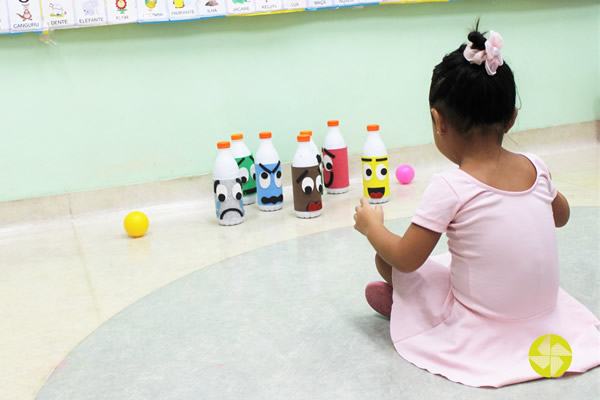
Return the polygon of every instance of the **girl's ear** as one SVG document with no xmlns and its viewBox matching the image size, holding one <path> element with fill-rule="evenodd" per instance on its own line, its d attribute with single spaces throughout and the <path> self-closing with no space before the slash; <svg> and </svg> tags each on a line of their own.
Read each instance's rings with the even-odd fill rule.
<svg viewBox="0 0 600 400">
<path fill-rule="evenodd" d="M 447 128 L 446 121 L 442 114 L 440 114 L 438 110 L 434 108 L 430 110 L 435 130 L 435 133 L 441 135 L 445 135 L 447 132 Z"/>
<path fill-rule="evenodd" d="M 506 133 L 514 126 L 516 119 L 518 115 L 518 109 L 515 107 L 513 116 L 510 121 L 506 128 L 504 133 Z"/>
</svg>

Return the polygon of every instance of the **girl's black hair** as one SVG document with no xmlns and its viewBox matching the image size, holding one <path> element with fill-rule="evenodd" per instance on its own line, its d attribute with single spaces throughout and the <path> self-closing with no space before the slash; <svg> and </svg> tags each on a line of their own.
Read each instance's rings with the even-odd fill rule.
<svg viewBox="0 0 600 400">
<path fill-rule="evenodd" d="M 478 130 L 482 134 L 496 134 L 500 142 L 514 114 L 516 93 L 516 87 L 512 71 L 506 63 L 497 68 L 496 74 L 491 76 L 486 72 L 485 65 L 472 64 L 462 55 L 467 44 L 463 44 L 457 49 L 443 58 L 442 62 L 434 68 L 430 89 L 429 98 L 430 108 L 435 108 L 445 117 L 450 125 L 461 134 L 469 136 Z M 474 29 L 467 37 L 474 49 L 484 50 L 486 38 L 478 31 L 479 19 Z"/>
</svg>

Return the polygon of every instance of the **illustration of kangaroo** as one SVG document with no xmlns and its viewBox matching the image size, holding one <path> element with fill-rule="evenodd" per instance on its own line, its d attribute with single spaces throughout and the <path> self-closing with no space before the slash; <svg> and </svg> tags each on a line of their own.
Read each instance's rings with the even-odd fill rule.
<svg viewBox="0 0 600 400">
<path fill-rule="evenodd" d="M 28 21 L 26 20 L 32 21 L 32 16 L 31 12 L 27 9 L 25 9 L 23 15 L 17 13 L 18 16 L 22 18 L 23 21 Z"/>
</svg>

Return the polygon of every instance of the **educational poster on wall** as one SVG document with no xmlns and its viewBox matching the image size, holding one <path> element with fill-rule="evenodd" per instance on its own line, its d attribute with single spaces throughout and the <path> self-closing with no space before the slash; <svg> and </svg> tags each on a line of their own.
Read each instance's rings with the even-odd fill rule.
<svg viewBox="0 0 600 400">
<path fill-rule="evenodd" d="M 228 14 L 236 15 L 243 14 L 247 14 L 256 12 L 255 4 L 255 0 L 226 0 L 227 6 Z"/>
<path fill-rule="evenodd" d="M 339 7 L 348 6 L 355 6 L 361 4 L 363 4 L 369 1 L 359 0 L 334 0 L 333 3 L 334 6 L 341 6 Z"/>
<path fill-rule="evenodd" d="M 308 3 L 307 8 L 312 9 L 316 8 L 333 7 L 333 0 L 308 0 Z"/>
<path fill-rule="evenodd" d="M 199 13 L 196 0 L 169 0 L 168 5 L 170 20 L 181 20 L 199 18 Z"/>
<path fill-rule="evenodd" d="M 146 23 L 188 20 L 237 15 L 258 15 L 290 10 L 298 11 L 345 7 L 366 6 L 388 3 L 398 3 L 450 2 L 454 0 L 382 0 L 375 2 L 368 0 L 0 0 L 0 34 L 31 32 L 41 33 L 43 30 L 132 23 Z"/>
<path fill-rule="evenodd" d="M 168 0 L 137 0 L 138 12 L 138 21 L 145 22 L 152 22 L 167 21 L 169 20 L 167 2 Z"/>
<path fill-rule="evenodd" d="M 226 0 L 199 0 L 199 12 L 200 16 L 204 17 L 219 16 L 226 15 L 227 11 L 226 4 Z"/>
<path fill-rule="evenodd" d="M 75 11 L 73 1 L 71 0 L 41 0 L 43 20 L 49 29 L 55 29 L 72 27 L 76 25 Z"/>
<path fill-rule="evenodd" d="M 8 10 L 11 32 L 41 31 L 43 28 L 43 22 L 39 0 L 8 0 Z"/>
<path fill-rule="evenodd" d="M 107 0 L 107 8 L 108 24 L 117 24 L 132 23 L 137 22 L 137 5 L 136 0 Z"/>
<path fill-rule="evenodd" d="M 295 9 L 305 9 L 307 6 L 307 0 L 283 0 L 283 8 L 288 10 Z"/>
<path fill-rule="evenodd" d="M 8 12 L 7 3 L 0 1 L 0 33 L 5 33 L 9 32 L 10 28 L 10 25 L 8 17 Z"/>
<path fill-rule="evenodd" d="M 283 0 L 255 0 L 256 8 L 256 12 L 272 12 L 280 10 L 283 8 L 282 1 Z"/>
<path fill-rule="evenodd" d="M 75 0 L 75 11 L 77 19 L 77 26 L 92 26 L 105 25 L 107 24 L 106 9 L 106 4 L 104 0 Z"/>
</svg>

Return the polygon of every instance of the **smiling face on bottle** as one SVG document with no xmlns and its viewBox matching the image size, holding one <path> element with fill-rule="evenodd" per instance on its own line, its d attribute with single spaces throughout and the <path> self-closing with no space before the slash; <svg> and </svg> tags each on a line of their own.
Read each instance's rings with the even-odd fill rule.
<svg viewBox="0 0 600 400">
<path fill-rule="evenodd" d="M 320 171 L 318 166 L 314 166 L 310 167 L 292 167 L 292 180 L 294 203 L 294 211 L 307 212 L 322 210 L 321 196 L 323 192 L 323 186 Z"/>
<path fill-rule="evenodd" d="M 377 200 L 389 196 L 390 192 L 389 183 L 389 177 L 388 156 L 375 158 L 362 157 L 362 171 L 364 194 L 365 198 Z"/>
</svg>

